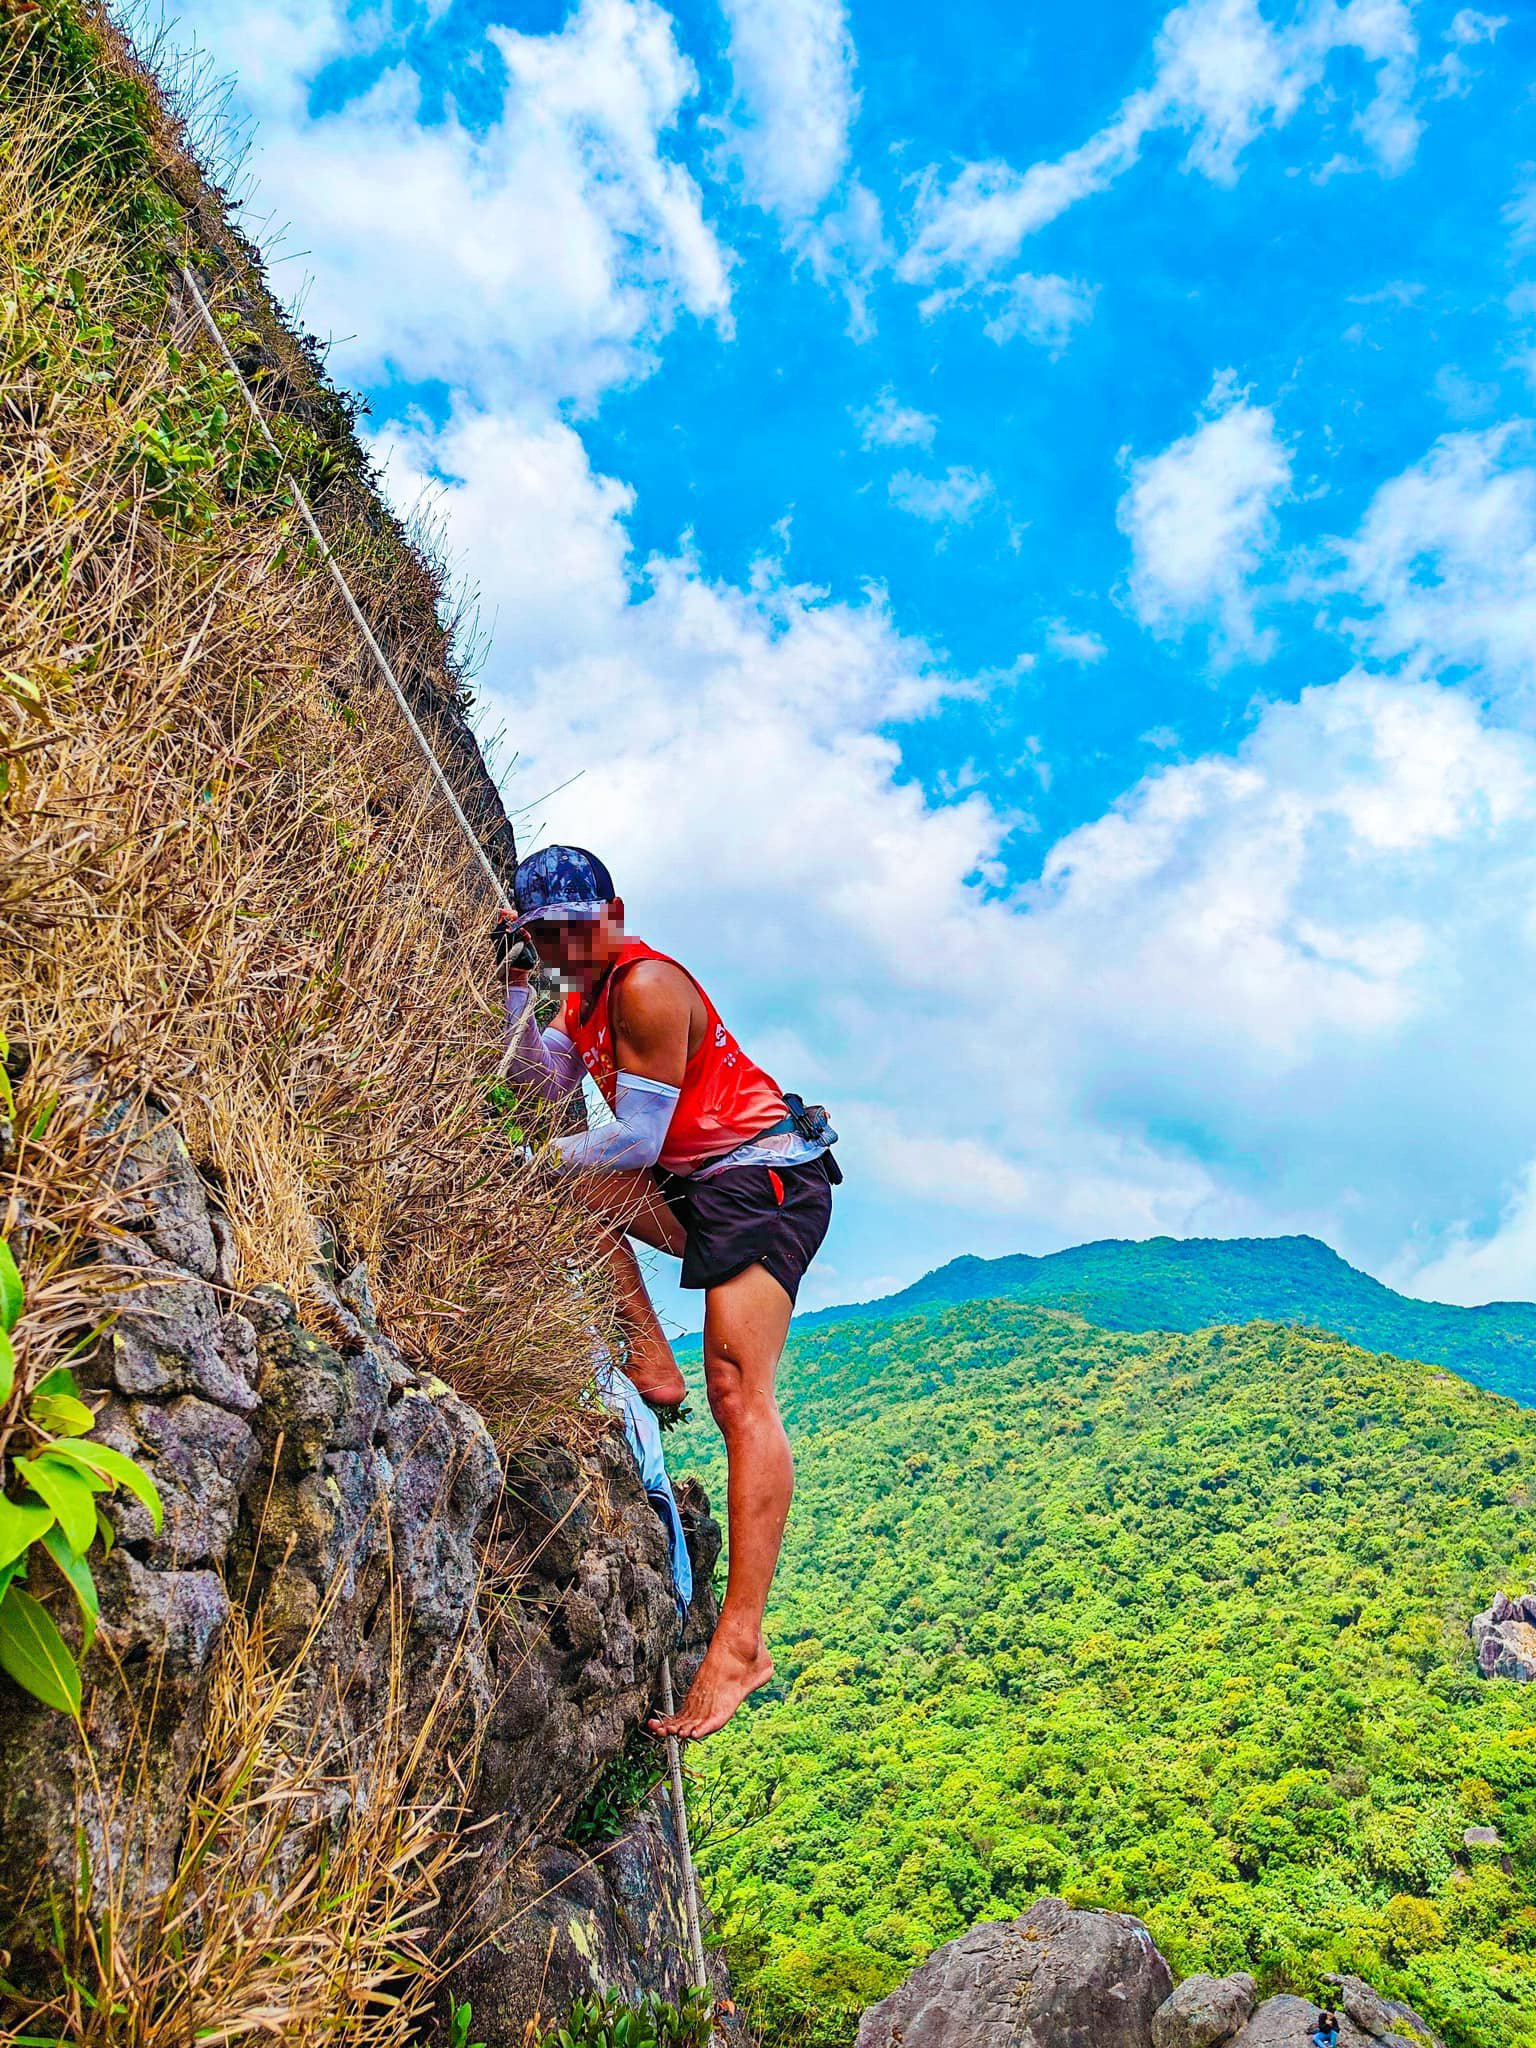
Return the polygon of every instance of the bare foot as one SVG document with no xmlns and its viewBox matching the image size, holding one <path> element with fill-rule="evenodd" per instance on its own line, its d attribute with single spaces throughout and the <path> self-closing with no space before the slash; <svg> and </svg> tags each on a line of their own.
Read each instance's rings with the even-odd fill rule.
<svg viewBox="0 0 1536 2048">
<path fill-rule="evenodd" d="M 681 1739 L 700 1739 L 722 1728 L 747 1696 L 770 1681 L 775 1668 L 760 1634 L 746 1647 L 716 1633 L 680 1710 L 668 1718 L 655 1717 L 646 1724 L 652 1733 L 661 1736 L 674 1735 Z"/>
<path fill-rule="evenodd" d="M 669 1408 L 679 1406 L 687 1397 L 687 1385 L 670 1348 L 662 1336 L 648 1342 L 643 1332 L 626 1330 L 626 1354 L 622 1368 L 645 1401 L 654 1407 Z"/>
<path fill-rule="evenodd" d="M 631 1357 L 625 1361 L 623 1369 L 646 1403 L 656 1409 L 676 1409 L 686 1400 L 688 1389 L 683 1376 L 672 1360 L 667 1367 L 652 1366 L 650 1362 Z"/>
</svg>

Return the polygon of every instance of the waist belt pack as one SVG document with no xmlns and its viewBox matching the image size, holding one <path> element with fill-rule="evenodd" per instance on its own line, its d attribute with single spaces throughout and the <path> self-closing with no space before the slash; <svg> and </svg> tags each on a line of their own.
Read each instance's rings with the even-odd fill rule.
<svg viewBox="0 0 1536 2048">
<path fill-rule="evenodd" d="M 785 1091 L 784 1098 L 789 1114 L 773 1131 L 793 1130 L 807 1142 L 827 1147 L 824 1157 L 829 1179 L 833 1185 L 841 1184 L 843 1177 L 830 1149 L 838 1140 L 838 1134 L 831 1125 L 826 1109 L 820 1105 L 808 1105 L 796 1094 Z"/>
</svg>

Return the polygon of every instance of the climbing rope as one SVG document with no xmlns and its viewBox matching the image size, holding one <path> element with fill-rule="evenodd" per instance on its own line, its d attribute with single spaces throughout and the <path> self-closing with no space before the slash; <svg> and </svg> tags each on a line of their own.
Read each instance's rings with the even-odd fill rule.
<svg viewBox="0 0 1536 2048">
<path fill-rule="evenodd" d="M 288 490 L 340 595 L 399 708 L 466 841 L 478 861 L 502 909 L 513 911 L 515 906 L 464 811 L 426 735 L 412 711 L 393 668 L 366 619 L 296 479 L 285 473 Z M 666 1739 L 670 1793 L 684 1878 L 685 1910 L 691 1959 L 698 1989 L 709 1990 L 696 1871 L 693 1861 L 678 1739 L 669 1733 Z M 177 259 L 178 272 L 202 323 L 232 375 L 258 432 L 287 469 L 284 456 L 189 266 Z M 675 1711 L 670 1656 L 664 1656 L 661 1668 L 662 1705 L 667 1717 Z"/>
<path fill-rule="evenodd" d="M 674 1734 L 666 1737 L 671 1800 L 678 1827 L 679 1852 L 683 1870 L 687 1929 L 697 1988 L 709 1990 L 709 1981 L 702 1936 L 702 1926 L 695 1868 L 693 1863 L 686 1811 L 679 1742 Z M 669 1718 L 674 1712 L 674 1697 L 670 1656 L 664 1656 L 661 1669 L 662 1712 Z"/>
<path fill-rule="evenodd" d="M 355 598 L 346 577 L 324 537 L 306 497 L 295 478 L 285 476 L 289 493 L 364 641 L 393 696 L 425 760 L 502 908 L 511 911 L 514 907 L 498 873 L 474 831 L 434 751 L 413 712 L 392 667 Z M 285 459 L 188 264 L 178 263 L 179 273 L 203 324 L 234 378 L 259 433 L 281 462 Z"/>
</svg>

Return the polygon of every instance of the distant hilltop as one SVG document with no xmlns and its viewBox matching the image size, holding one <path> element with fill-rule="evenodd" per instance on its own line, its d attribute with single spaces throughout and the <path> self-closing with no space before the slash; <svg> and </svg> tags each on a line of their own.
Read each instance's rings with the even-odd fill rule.
<svg viewBox="0 0 1536 2048">
<path fill-rule="evenodd" d="M 796 1318 L 796 1330 L 854 1317 L 890 1318 L 976 1300 L 1010 1298 L 1070 1311 L 1105 1329 L 1184 1331 L 1268 1320 L 1323 1330 L 1369 1349 L 1444 1366 L 1482 1387 L 1536 1407 L 1536 1303 L 1510 1302 L 1467 1308 L 1411 1299 L 1353 1267 L 1323 1242 L 1307 1235 L 1268 1238 L 1101 1240 L 1040 1257 L 1021 1254 L 989 1259 L 965 1254 L 894 1294 L 876 1301 L 835 1307 Z"/>
</svg>

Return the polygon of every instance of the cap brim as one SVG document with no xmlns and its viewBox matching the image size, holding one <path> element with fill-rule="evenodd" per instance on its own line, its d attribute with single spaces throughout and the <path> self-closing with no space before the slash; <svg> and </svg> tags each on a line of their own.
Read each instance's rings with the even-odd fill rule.
<svg viewBox="0 0 1536 2048">
<path fill-rule="evenodd" d="M 596 921 L 608 906 L 601 902 L 585 903 L 559 903 L 541 906 L 519 914 L 506 929 L 511 933 L 520 932 L 533 923 L 580 922 Z"/>
</svg>

